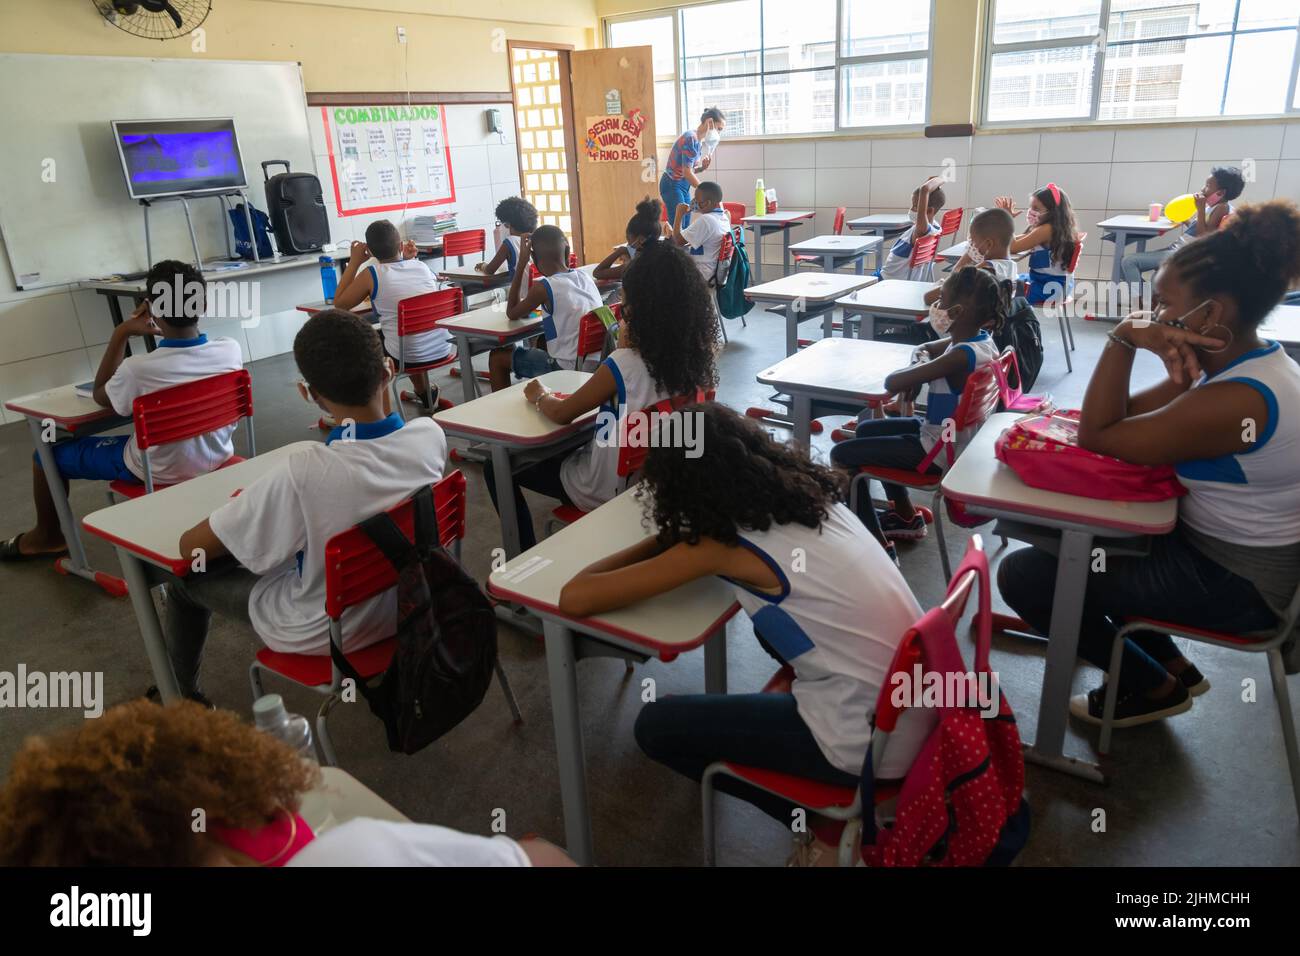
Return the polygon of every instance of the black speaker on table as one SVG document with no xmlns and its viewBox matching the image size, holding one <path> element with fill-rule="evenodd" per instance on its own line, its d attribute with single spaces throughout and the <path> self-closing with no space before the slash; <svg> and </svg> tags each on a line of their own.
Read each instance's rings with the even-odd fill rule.
<svg viewBox="0 0 1300 956">
<path fill-rule="evenodd" d="M 289 161 L 273 160 L 261 163 L 264 173 L 267 210 L 280 254 L 292 255 L 318 251 L 331 239 L 320 179 L 311 173 L 291 173 Z M 273 176 L 268 173 L 268 166 L 282 165 L 286 171 Z"/>
</svg>

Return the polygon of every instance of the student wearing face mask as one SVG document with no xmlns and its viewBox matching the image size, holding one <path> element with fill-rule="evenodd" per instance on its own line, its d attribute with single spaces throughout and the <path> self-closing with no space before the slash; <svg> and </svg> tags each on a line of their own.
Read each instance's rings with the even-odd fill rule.
<svg viewBox="0 0 1300 956">
<path fill-rule="evenodd" d="M 1240 208 L 1228 226 L 1174 251 L 1155 276 L 1155 313 L 1133 313 L 1111 331 L 1083 400 L 1078 443 L 1091 451 L 1144 465 L 1173 465 L 1188 492 L 1179 502 L 1179 521 L 1173 533 L 1152 539 L 1148 556 L 1109 558 L 1106 573 L 1089 575 L 1081 620 L 1078 655 L 1101 669 L 1108 665 L 1117 621 L 1135 615 L 1237 634 L 1273 628 L 1300 581 L 1300 500 L 1295 487 L 1296 464 L 1300 459 L 1300 367 L 1275 343 L 1259 338 L 1258 325 L 1300 278 L 1300 211 L 1287 200 Z M 1133 726 L 1184 712 L 1209 683 L 1167 635 L 1154 632 L 1125 641 L 1115 727 Z M 1033 546 L 1010 554 L 1002 562 L 997 577 L 1003 598 L 1032 628 L 1048 634 L 1058 558 Z M 1168 376 L 1154 387 L 1130 393 L 1132 369 L 1138 350 L 1150 351 L 1163 360 Z M 1088 723 L 1100 724 L 1105 685 L 1071 701 L 1071 712 Z M 1289 671 L 1297 653 L 1293 643 L 1286 653 Z"/>
<path fill-rule="evenodd" d="M 1029 273 L 1020 277 L 1028 283 L 1027 300 L 1033 305 L 1062 300 L 1069 296 L 1074 282 L 1068 270 L 1079 238 L 1072 209 L 1067 195 L 1053 182 L 1031 194 L 1029 208 L 1025 210 L 1026 231 L 1014 237 L 1010 245 L 1011 255 L 1029 251 Z M 1007 195 L 995 198 L 995 205 L 1015 217 L 1022 212 Z"/>
<path fill-rule="evenodd" d="M 930 281 L 933 276 L 933 260 L 914 267 L 910 264 L 914 243 L 922 238 L 939 233 L 941 229 L 936 219 L 946 201 L 941 178 L 936 176 L 929 178 L 912 193 L 909 218 L 914 225 L 893 242 L 879 274 L 882 280 L 897 280 Z"/>
<path fill-rule="evenodd" d="M 716 106 L 704 110 L 697 129 L 684 131 L 673 144 L 659 184 L 660 194 L 665 209 L 671 212 L 682 204 L 690 205 L 692 188 L 698 187 L 701 181 L 695 173 L 709 170 L 712 158 L 726 124 L 724 114 Z M 689 224 L 689 217 L 684 224 Z"/>
<path fill-rule="evenodd" d="M 626 224 L 626 244 L 617 246 L 598 264 L 593 273 L 593 278 L 599 281 L 621 281 L 624 272 L 638 253 L 646 244 L 656 242 L 663 238 L 663 230 L 661 225 L 662 207 L 660 200 L 647 197 L 637 204 L 635 213 Z"/>
</svg>

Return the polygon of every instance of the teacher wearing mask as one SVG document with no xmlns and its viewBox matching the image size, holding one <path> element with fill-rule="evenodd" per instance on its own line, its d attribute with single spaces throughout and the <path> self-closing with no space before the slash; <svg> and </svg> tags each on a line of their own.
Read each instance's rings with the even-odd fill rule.
<svg viewBox="0 0 1300 956">
<path fill-rule="evenodd" d="M 725 119 L 722 111 L 715 107 L 704 110 L 697 129 L 684 131 L 673 144 L 659 185 L 661 198 L 667 211 L 675 210 L 679 204 L 691 202 L 691 189 L 698 186 L 700 181 L 696 174 L 697 170 L 702 172 L 710 167 L 713 155 L 725 126 Z"/>
</svg>

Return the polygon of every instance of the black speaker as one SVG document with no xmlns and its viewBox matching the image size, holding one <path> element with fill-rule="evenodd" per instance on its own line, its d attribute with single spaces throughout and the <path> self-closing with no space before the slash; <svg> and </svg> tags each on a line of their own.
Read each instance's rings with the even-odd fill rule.
<svg viewBox="0 0 1300 956">
<path fill-rule="evenodd" d="M 330 239 L 328 220 L 320 180 L 313 174 L 291 172 L 289 162 L 281 160 L 262 162 L 268 214 L 280 254 L 291 255 L 319 251 Z M 270 176 L 267 166 L 284 165 L 285 172 Z"/>
</svg>

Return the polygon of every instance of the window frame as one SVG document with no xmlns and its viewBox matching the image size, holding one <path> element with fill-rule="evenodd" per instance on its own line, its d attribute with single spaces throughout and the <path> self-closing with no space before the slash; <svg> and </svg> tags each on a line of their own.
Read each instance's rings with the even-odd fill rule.
<svg viewBox="0 0 1300 956">
<path fill-rule="evenodd" d="M 1300 115 L 1300 107 L 1295 104 L 1297 73 L 1300 69 L 1300 16 L 1295 26 L 1236 29 L 1243 0 L 1236 0 L 1232 30 L 1110 42 L 1107 36 L 1113 0 L 1100 0 L 1097 32 L 1090 36 L 1053 38 L 995 44 L 998 0 L 991 0 L 984 18 L 981 94 L 979 118 L 979 128 L 1015 128 L 1090 125 L 1150 125 L 1287 118 Z M 1203 114 L 1184 116 L 1099 119 L 1107 48 L 1221 37 L 1231 38 L 1222 86 L 1220 110 L 1225 99 L 1231 78 L 1232 60 L 1236 37 L 1281 32 L 1288 29 L 1296 31 L 1287 96 L 1282 112 L 1258 114 Z M 996 55 L 1016 52 L 1094 47 L 1090 109 L 1087 116 L 991 120 L 988 115 L 992 91 L 992 63 Z"/>
</svg>

